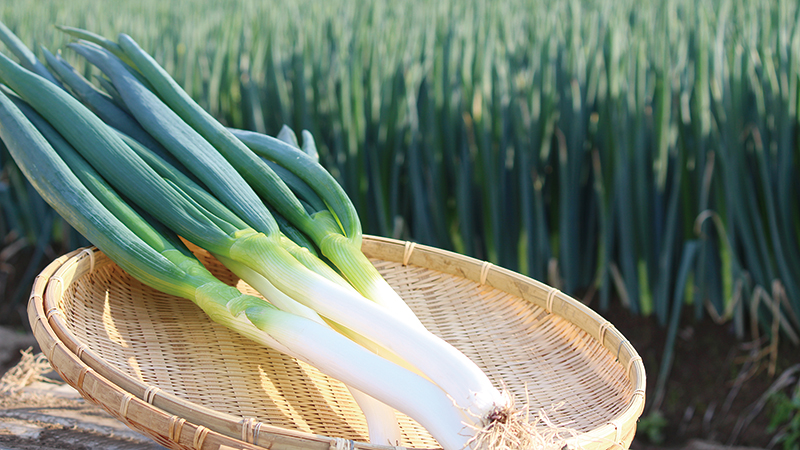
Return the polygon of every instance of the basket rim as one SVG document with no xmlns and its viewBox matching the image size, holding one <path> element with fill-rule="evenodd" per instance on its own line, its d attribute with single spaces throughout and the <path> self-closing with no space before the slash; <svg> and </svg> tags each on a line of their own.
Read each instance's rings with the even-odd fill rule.
<svg viewBox="0 0 800 450">
<path fill-rule="evenodd" d="M 94 246 L 69 252 L 53 261 L 35 278 L 28 306 L 29 319 L 36 338 L 55 370 L 87 399 L 99 403 L 92 392 L 87 392 L 87 379 L 91 379 L 97 391 L 125 392 L 117 409 L 101 403 L 113 416 L 141 432 L 152 431 L 171 442 L 175 424 L 181 422 L 194 427 L 193 448 L 204 448 L 204 441 L 197 442 L 199 436 L 215 442 L 249 448 L 272 448 L 276 443 L 299 444 L 306 448 L 334 449 L 340 439 L 288 429 L 214 410 L 187 400 L 135 379 L 108 363 L 75 337 L 67 327 L 61 311 L 54 302 L 65 288 L 62 276 L 69 273 L 77 278 L 104 264 L 114 264 Z M 627 339 L 611 323 L 579 301 L 537 280 L 485 261 L 435 247 L 389 238 L 364 235 L 362 250 L 370 257 L 440 271 L 507 292 L 542 308 L 549 314 L 556 314 L 581 329 L 617 357 L 617 361 L 624 366 L 633 391 L 630 401 L 617 416 L 605 424 L 577 436 L 570 443 L 584 448 L 607 448 L 609 443 L 627 448 L 635 433 L 637 421 L 644 409 L 646 376 L 642 359 Z M 138 409 L 152 409 L 152 414 L 138 413 L 153 420 L 169 421 L 167 433 L 137 428 L 128 415 L 132 403 Z M 348 447 L 368 450 L 399 448 L 349 440 Z M 188 439 L 187 433 L 180 440 Z"/>
</svg>

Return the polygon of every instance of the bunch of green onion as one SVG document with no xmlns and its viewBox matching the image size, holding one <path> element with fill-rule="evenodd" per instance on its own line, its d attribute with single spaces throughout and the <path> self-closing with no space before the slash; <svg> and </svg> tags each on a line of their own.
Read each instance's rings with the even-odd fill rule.
<svg viewBox="0 0 800 450">
<path fill-rule="evenodd" d="M 49 69 L 5 29 L 6 38 L 20 65 L 0 53 L 0 136 L 24 174 L 54 209 L 130 275 L 155 289 L 191 300 L 216 321 L 253 340 L 308 363 L 346 384 L 367 417 L 371 442 L 397 446 L 401 438 L 393 408 L 415 419 L 447 450 L 474 446 L 476 432 L 490 425 L 498 409 L 510 409 L 510 401 L 470 359 L 427 330 L 361 252 L 361 226 L 352 204 L 334 179 L 316 162 L 313 138 L 305 132 L 301 146 L 292 130 L 284 129 L 278 137 L 226 128 L 198 106 L 152 58 L 125 34 L 116 43 L 82 30 L 63 28 L 80 39 L 69 46 L 104 73 L 103 92 L 84 79 L 62 58 L 43 49 Z M 267 299 L 246 295 L 214 278 L 184 245 L 180 237 L 208 251 Z"/>
</svg>

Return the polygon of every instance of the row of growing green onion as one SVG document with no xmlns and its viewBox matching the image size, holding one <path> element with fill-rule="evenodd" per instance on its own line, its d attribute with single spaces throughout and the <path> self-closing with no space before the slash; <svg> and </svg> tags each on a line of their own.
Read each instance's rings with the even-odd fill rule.
<svg viewBox="0 0 800 450">
<path fill-rule="evenodd" d="M 402 439 L 394 410 L 404 413 L 425 427 L 446 450 L 469 448 L 482 436 L 477 432 L 492 425 L 497 410 L 512 411 L 511 402 L 472 361 L 443 340 L 428 331 L 361 252 L 361 229 L 357 213 L 337 182 L 301 147 L 288 129 L 282 136 L 285 141 L 262 134 L 228 129 L 199 107 L 149 54 L 124 33 L 116 43 L 81 29 L 61 28 L 80 39 L 69 46 L 107 76 L 109 93 L 94 89 L 63 59 L 43 48 L 49 68 L 38 61 L 22 43 L 5 33 L 19 64 L 0 52 L 0 136 L 23 174 L 54 210 L 134 278 L 160 291 L 194 301 L 211 319 L 253 340 L 315 366 L 324 373 L 347 384 L 367 419 L 371 443 L 399 445 Z M 181 242 L 180 237 L 210 252 L 232 271 L 255 287 L 267 300 L 247 295 L 213 277 Z M 291 174 L 291 183 L 285 183 L 272 166 Z M 305 238 L 298 242 L 287 237 L 289 227 Z M 149 136 L 150 148 L 134 136 Z M 304 187 L 298 197 L 288 184 Z M 314 145 L 306 136 L 303 143 L 309 150 Z"/>
</svg>

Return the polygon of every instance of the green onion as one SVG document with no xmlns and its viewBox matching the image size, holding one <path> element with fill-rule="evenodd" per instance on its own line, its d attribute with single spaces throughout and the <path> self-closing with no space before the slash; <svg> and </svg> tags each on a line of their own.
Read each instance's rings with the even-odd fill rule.
<svg viewBox="0 0 800 450">
<path fill-rule="evenodd" d="M 394 386 L 394 378 L 388 383 L 351 374 L 355 367 L 362 371 L 366 367 L 327 354 L 315 365 L 326 368 L 328 374 L 414 417 L 434 434 L 441 443 L 464 442 L 464 437 L 453 430 L 454 422 L 479 423 L 497 407 L 508 405 L 508 398 L 499 392 L 475 364 L 444 341 L 415 323 L 399 318 L 397 314 L 310 270 L 283 248 L 286 239 L 280 234 L 260 200 L 247 199 L 249 188 L 216 152 L 202 152 L 208 145 L 180 120 L 122 66 L 111 77 L 131 112 L 162 144 L 187 166 L 207 171 L 197 176 L 218 193 L 221 186 L 238 187 L 240 191 L 222 193 L 238 210 L 245 221 L 257 219 L 268 234 L 238 224 L 227 211 L 214 213 L 153 170 L 117 133 L 62 89 L 0 56 L 0 77 L 41 115 L 106 179 L 125 196 L 174 232 L 216 255 L 241 263 L 267 279 L 284 294 L 309 307 L 325 318 L 362 336 L 404 359 L 436 384 L 451 411 L 433 416 L 417 416 L 405 389 Z M 195 294 L 196 301 L 215 320 L 225 322 L 231 314 L 245 313 L 252 323 L 278 340 L 289 339 L 280 329 L 298 320 L 253 308 L 249 300 L 239 307 L 223 307 L 206 298 L 216 295 L 211 293 Z M 397 365 L 368 352 L 375 365 L 385 365 L 385 371 L 401 369 Z M 445 421 L 450 434 L 440 434 L 440 419 Z M 302 338 L 322 337 L 315 331 L 308 331 Z M 339 361 L 339 367 L 323 366 L 334 361 Z M 100 52 L 110 62 L 113 56 Z M 312 344 L 304 339 L 301 345 Z M 132 85 L 119 83 L 120 79 Z"/>
<path fill-rule="evenodd" d="M 451 401 L 439 388 L 420 376 L 407 371 L 369 352 L 328 327 L 303 317 L 281 311 L 261 299 L 246 295 L 214 278 L 187 250 L 176 246 L 177 237 L 165 238 L 151 227 L 121 200 L 60 136 L 42 120 L 37 121 L 73 167 L 68 166 L 44 137 L 4 93 L 0 92 L 0 136 L 15 160 L 43 198 L 74 226 L 133 277 L 161 291 L 192 300 L 213 320 L 230 328 L 259 343 L 269 346 L 317 367 L 325 373 L 380 399 L 417 418 L 447 449 L 459 449 L 465 444 L 465 438 L 459 434 L 463 427 L 461 413 L 452 407 Z M 87 188 L 82 179 L 92 188 Z"/>
<path fill-rule="evenodd" d="M 453 397 L 456 404 L 478 417 L 485 417 L 495 406 L 507 404 L 508 399 L 497 390 L 483 372 L 471 361 L 451 346 L 422 327 L 407 307 L 408 315 L 400 315 L 394 307 L 387 309 L 362 297 L 343 287 L 309 271 L 281 247 L 281 238 L 268 211 L 258 211 L 259 201 L 240 200 L 245 193 L 252 192 L 247 184 L 237 180 L 239 176 L 219 154 L 196 134 L 193 128 L 184 123 L 151 92 L 142 86 L 118 60 L 100 48 L 87 45 L 72 45 L 76 49 L 102 67 L 125 100 L 128 107 L 140 123 L 207 185 L 211 191 L 229 197 L 221 200 L 237 208 L 245 221 L 262 219 L 261 234 L 251 229 L 237 231 L 233 235 L 220 236 L 219 240 L 205 244 L 212 253 L 241 262 L 265 276 L 283 292 L 333 321 L 362 335 L 401 357 L 417 368 Z M 327 239 L 319 246 L 322 250 L 340 245 L 346 239 L 341 235 L 324 234 L 329 226 L 322 232 Z M 367 259 L 359 252 L 341 252 L 347 257 Z M 305 212 L 295 197 L 291 197 L 296 205 L 292 210 Z M 251 151 L 242 158 L 254 157 L 255 165 L 259 160 Z M 237 186 L 239 190 L 231 193 L 226 186 Z M 280 194 L 291 196 L 291 192 L 286 188 Z M 418 348 L 426 348 L 427 352 L 419 352 Z M 191 241 L 191 235 L 181 234 Z"/>
</svg>

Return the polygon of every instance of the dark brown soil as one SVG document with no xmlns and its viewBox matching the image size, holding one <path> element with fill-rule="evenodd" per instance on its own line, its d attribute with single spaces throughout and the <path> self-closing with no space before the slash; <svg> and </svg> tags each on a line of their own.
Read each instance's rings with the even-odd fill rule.
<svg viewBox="0 0 800 450">
<path fill-rule="evenodd" d="M 797 365 L 800 361 L 800 349 L 786 340 L 779 342 L 776 355 L 769 353 L 769 341 L 763 337 L 757 340 L 737 339 L 731 323 L 719 325 L 708 319 L 694 321 L 690 316 L 684 319 L 675 342 L 674 361 L 665 386 L 663 399 L 658 410 L 663 418 L 662 426 L 655 426 L 655 395 L 667 331 L 653 319 L 634 316 L 619 307 L 602 314 L 619 329 L 642 356 L 647 373 L 647 406 L 640 423 L 633 449 L 649 449 L 663 447 L 683 447 L 693 440 L 713 441 L 730 446 L 743 446 L 759 448 L 773 448 L 775 433 L 767 431 L 774 411 L 766 393 L 772 387 L 778 385 L 781 375 L 795 374 L 791 386 L 797 383 Z M 652 440 L 647 435 L 661 431 L 661 439 Z M 790 392 L 790 388 L 783 388 L 783 392 Z"/>
</svg>

